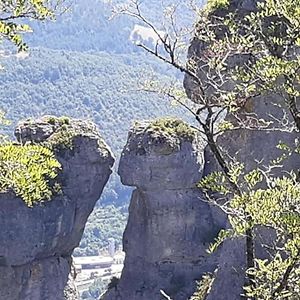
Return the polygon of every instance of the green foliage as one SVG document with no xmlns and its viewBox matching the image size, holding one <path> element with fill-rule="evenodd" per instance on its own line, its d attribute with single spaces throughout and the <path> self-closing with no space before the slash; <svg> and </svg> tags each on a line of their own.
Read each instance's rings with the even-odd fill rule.
<svg viewBox="0 0 300 300">
<path fill-rule="evenodd" d="M 221 172 L 214 172 L 202 178 L 200 182 L 197 185 L 197 187 L 202 189 L 224 194 L 225 195 L 231 192 L 228 186 L 227 181 L 223 172 L 219 171 Z"/>
<path fill-rule="evenodd" d="M 23 146 L 10 144 L 0 146 L 0 168 L 1 172 L 0 181 L 0 188 L 1 192 L 13 191 L 14 192 L 23 199 L 27 206 L 31 207 L 38 202 L 50 200 L 54 192 L 57 192 L 59 187 L 55 179 L 57 176 L 60 165 L 50 150 L 41 146 L 35 145 L 27 145 Z"/>
<path fill-rule="evenodd" d="M 177 137 L 191 141 L 194 139 L 197 132 L 198 131 L 194 129 L 186 123 L 179 119 L 175 118 L 162 118 L 154 121 L 146 128 L 146 132 L 147 131 L 154 135 L 164 135 L 172 137 Z"/>
<path fill-rule="evenodd" d="M 111 19 L 112 13 L 112 5 L 124 4 L 125 0 L 117 0 L 107 1 L 103 0 L 95 2 L 94 0 L 78 0 L 76 1 L 67 1 L 71 3 L 71 9 L 61 16 L 57 16 L 56 21 L 45 24 L 37 22 L 31 25 L 35 34 L 28 36 L 27 40 L 31 47 L 45 47 L 53 49 L 60 49 L 76 51 L 105 51 L 114 54 L 127 54 L 142 53 L 142 50 L 137 47 L 130 39 L 134 27 L 137 22 L 123 16 L 117 16 Z M 155 22 L 161 22 L 165 11 L 162 9 L 160 1 L 140 1 L 142 11 L 147 12 L 148 18 Z M 195 21 L 188 15 L 188 11 L 183 3 L 181 11 L 185 17 L 176 19 L 178 22 L 191 24 Z M 170 6 L 174 5 L 174 0 L 164 0 L 164 5 Z M 201 0 L 196 1 L 203 2 Z"/>
<path fill-rule="evenodd" d="M 146 76 L 157 76 L 161 81 L 172 80 L 173 76 L 166 66 L 160 64 L 143 55 L 129 54 L 125 55 L 109 54 L 104 52 L 96 53 L 85 53 L 44 49 L 32 49 L 29 57 L 24 59 L 11 58 L 2 62 L 6 70 L 1 74 L 0 91 L 0 107 L 5 107 L 7 111 L 7 118 L 11 120 L 11 127 L 7 127 L 6 134 L 10 133 L 18 120 L 48 115 L 65 115 L 76 118 L 91 119 L 99 126 L 101 134 L 111 147 L 115 155 L 119 156 L 126 141 L 128 131 L 135 119 L 142 119 L 157 118 L 163 115 L 179 115 L 186 119 L 186 115 L 180 107 L 170 108 L 169 102 L 163 100 L 157 95 L 140 92 L 139 82 L 143 82 Z M 123 204 L 129 200 L 129 194 L 125 187 L 121 185 L 118 176 L 114 173 L 111 177 L 102 197 L 102 203 L 119 203 Z M 55 136 L 59 139 L 59 133 Z"/>
<path fill-rule="evenodd" d="M 206 10 L 211 13 L 212 12 L 218 9 L 225 8 L 227 8 L 229 5 L 229 0 L 208 0 L 206 6 Z"/>
<path fill-rule="evenodd" d="M 0 144 L 4 143 L 8 137 L 4 134 L 1 133 L 5 130 L 3 129 L 11 124 L 10 123 L 6 118 L 6 117 L 5 113 L 1 110 L 0 111 L 0 129 L 1 127 L 0 134 Z"/>
<path fill-rule="evenodd" d="M 116 245 L 116 247 L 120 247 L 122 243 L 122 237 L 127 221 L 128 213 L 126 207 L 122 208 L 113 206 L 114 205 L 109 205 L 105 206 L 96 207 L 90 216 L 86 225 L 82 240 L 78 248 L 75 249 L 74 254 L 76 256 L 83 256 L 98 255 L 100 250 L 106 249 L 108 245 L 108 238 L 114 238 Z"/>
<path fill-rule="evenodd" d="M 236 171 L 231 173 L 237 177 L 236 184 L 245 188 L 245 191 L 240 194 L 234 192 L 232 200 L 223 207 L 228 214 L 232 229 L 225 230 L 221 230 L 215 242 L 209 248 L 210 253 L 214 251 L 227 239 L 245 235 L 247 230 L 254 230 L 259 227 L 273 228 L 275 250 L 269 252 L 271 257 L 267 260 L 256 260 L 255 267 L 248 270 L 248 274 L 255 276 L 256 286 L 250 285 L 244 288 L 248 297 L 254 297 L 259 300 L 266 299 L 293 299 L 298 293 L 297 285 L 290 288 L 292 282 L 296 283 L 300 271 L 298 265 L 300 261 L 300 185 L 295 174 L 291 173 L 289 177 L 284 176 L 280 178 L 269 176 L 256 169 L 246 174 L 242 174 L 240 165 L 236 165 Z M 216 180 L 220 175 L 220 171 L 209 175 L 202 181 L 200 186 L 207 187 L 213 191 L 224 192 L 227 196 L 228 190 L 216 188 Z M 288 285 L 276 292 L 276 290 L 280 285 L 290 265 L 293 267 L 288 275 Z M 265 188 L 256 188 L 258 184 L 264 182 Z M 281 148 L 286 149 L 282 144 Z M 274 257 L 271 255 L 275 251 Z"/>
<path fill-rule="evenodd" d="M 218 234 L 218 236 L 216 237 L 214 242 L 210 244 L 208 249 L 207 250 L 208 253 L 211 254 L 215 251 L 216 251 L 219 246 L 227 239 L 237 237 L 236 230 L 228 229 L 226 230 L 222 229 Z"/>
<path fill-rule="evenodd" d="M 215 82 L 219 82 L 222 88 L 217 91 L 213 101 L 221 107 L 226 107 L 234 114 L 244 104 L 245 100 L 260 94 L 276 93 L 284 97 L 287 105 L 292 106 L 296 97 L 299 97 L 299 89 L 300 77 L 299 70 L 300 62 L 298 49 L 300 44 L 299 27 L 300 22 L 299 1 L 285 0 L 257 1 L 257 10 L 252 12 L 239 14 L 230 7 L 223 12 L 224 17 L 215 18 L 202 13 L 197 29 L 197 38 L 207 44 L 207 48 L 203 57 L 204 61 L 210 68 L 209 72 L 212 77 L 216 74 Z M 222 84 L 231 81 L 235 82 L 231 89 L 223 88 Z M 228 63 L 228 57 L 238 57 L 235 64 Z M 251 59 L 247 59 L 246 53 L 251 53 Z M 292 116 L 297 117 L 294 111 Z M 224 6 L 222 0 L 220 6 Z M 215 1 L 211 3 L 210 5 L 214 5 Z"/>
<path fill-rule="evenodd" d="M 107 290 L 107 286 L 109 283 L 109 281 L 108 280 L 104 280 L 101 278 L 96 278 L 93 283 L 89 288 L 88 292 L 92 299 L 100 299 L 99 297 Z M 85 299 L 83 296 L 82 299 Z"/>
<path fill-rule="evenodd" d="M 68 125 L 70 124 L 70 120 L 69 118 L 65 116 L 59 117 L 49 116 L 47 120 L 47 118 L 45 118 L 45 121 L 52 125 L 60 125 L 58 126 Z"/>
<path fill-rule="evenodd" d="M 68 150 L 66 149 L 72 150 L 74 145 L 73 144 L 73 139 L 76 134 L 75 130 L 71 127 L 65 124 L 64 124 L 53 134 L 52 134 L 50 138 L 46 141 L 45 146 L 55 152 L 60 152 L 63 150 Z"/>
<path fill-rule="evenodd" d="M 284 259 L 278 252 L 272 260 L 273 261 L 266 260 L 256 259 L 256 267 L 248 270 L 248 273 L 256 278 L 257 286 L 255 289 L 253 286 L 248 286 L 244 288 L 246 293 L 248 297 L 252 297 L 258 300 L 295 300 L 299 299 L 300 289 L 299 283 L 300 273 L 300 269 L 295 267 L 290 275 L 289 275 L 287 288 L 277 292 L 276 289 L 278 289 L 284 277 L 285 272 L 293 262 L 291 259 Z"/>
<path fill-rule="evenodd" d="M 243 80 L 248 83 L 253 81 L 254 78 L 259 78 L 263 81 L 256 86 L 256 91 L 268 91 L 273 89 L 279 92 L 284 92 L 289 97 L 299 97 L 299 91 L 297 87 L 300 81 L 300 76 L 299 71 L 300 61 L 299 57 L 296 53 L 300 37 L 299 35 L 300 17 L 299 7 L 300 1 L 284 0 L 285 1 L 272 0 L 258 3 L 258 12 L 249 15 L 245 18 L 250 22 L 247 39 L 257 40 L 251 47 L 258 53 L 264 53 L 254 63 L 250 71 L 243 68 L 244 74 L 246 74 L 247 80 Z"/>
<path fill-rule="evenodd" d="M 214 281 L 214 277 L 210 274 L 205 274 L 199 282 L 197 282 L 197 289 L 189 300 L 205 300 L 210 291 L 211 287 L 212 286 Z"/>
<path fill-rule="evenodd" d="M 285 177 L 279 178 L 270 178 L 268 183 L 269 187 L 265 189 L 252 190 L 247 193 L 244 193 L 240 196 L 235 196 L 231 202 L 231 206 L 236 209 L 241 209 L 241 206 L 245 213 L 251 216 L 252 226 L 261 225 L 274 228 L 278 233 L 278 235 L 284 235 L 280 238 L 283 240 L 289 241 L 289 237 L 298 238 L 300 230 L 300 212 L 296 211 L 299 206 L 300 208 L 300 184 L 294 180 L 295 176 L 292 178 Z"/>
<path fill-rule="evenodd" d="M 32 30 L 29 24 L 24 24 L 24 19 L 38 20 L 40 21 L 50 19 L 54 19 L 55 15 L 55 9 L 63 2 L 59 0 L 55 1 L 32 0 L 28 0 L 6 1 L 2 0 L 0 3 L 0 43 L 4 39 L 8 40 L 14 44 L 17 47 L 18 51 L 23 51 L 27 50 L 27 46 L 23 40 L 23 34 L 27 32 L 31 32 Z"/>
<path fill-rule="evenodd" d="M 209 121 L 216 120 L 213 109 L 227 110 L 230 116 L 218 126 L 218 134 L 240 128 L 246 135 L 247 130 L 272 130 L 296 132 L 300 130 L 300 115 L 298 107 L 300 78 L 300 59 L 299 55 L 300 37 L 300 0 L 267 0 L 256 2 L 258 8 L 250 12 L 243 9 L 235 11 L 235 5 L 217 1 L 207 2 L 211 13 L 207 14 L 207 10 L 200 14 L 200 20 L 197 26 L 197 37 L 202 46 L 201 61 L 195 63 L 202 68 L 194 67 L 193 59 L 188 65 L 189 69 L 197 74 L 202 72 L 200 79 L 203 89 L 209 86 L 213 87 L 208 97 L 205 93 L 198 101 L 204 106 L 209 108 L 211 112 L 207 119 L 206 128 L 216 126 Z M 201 180 L 199 187 L 205 190 L 212 203 L 219 206 L 228 216 L 231 226 L 231 230 L 222 230 L 209 250 L 213 251 L 228 238 L 248 236 L 246 240 L 249 285 L 245 287 L 246 298 L 258 300 L 267 299 L 299 299 L 300 227 L 300 199 L 298 170 L 291 172 L 284 169 L 286 161 L 297 153 L 299 142 L 295 140 L 295 145 L 289 145 L 284 141 L 278 141 L 277 149 L 269 149 L 274 152 L 281 150 L 281 155 L 270 162 L 258 162 L 249 172 L 248 157 L 241 163 L 236 162 L 234 154 L 222 153 L 222 145 L 218 145 L 213 129 L 208 135 L 205 131 L 212 151 L 219 163 L 220 171 L 214 172 Z M 261 115 L 261 102 L 266 101 L 263 96 L 271 103 L 266 103 L 265 110 L 272 106 L 276 106 L 278 111 L 282 110 L 282 116 L 293 116 L 286 123 L 282 120 L 270 117 L 274 112 L 265 111 Z M 254 245 L 257 241 L 262 247 L 267 249 L 269 256 L 267 260 L 255 259 Z M 265 245 L 258 237 L 262 228 L 273 234 L 272 243 Z M 211 11 L 220 9 L 216 17 Z M 258 116 L 252 117 L 258 112 Z"/>
<path fill-rule="evenodd" d="M 263 181 L 263 176 L 261 172 L 257 169 L 255 169 L 253 170 L 247 174 L 244 175 L 244 179 L 246 183 L 249 190 L 251 190 L 255 188 L 259 183 Z"/>
</svg>

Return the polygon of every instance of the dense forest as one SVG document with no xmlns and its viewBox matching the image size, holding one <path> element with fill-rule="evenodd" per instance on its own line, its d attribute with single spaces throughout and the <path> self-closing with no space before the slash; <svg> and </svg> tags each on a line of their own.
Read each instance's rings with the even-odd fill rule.
<svg viewBox="0 0 300 300">
<path fill-rule="evenodd" d="M 31 47 L 41 46 L 53 49 L 59 49 L 79 51 L 105 51 L 111 54 L 122 53 L 128 54 L 137 52 L 142 53 L 144 51 L 135 46 L 130 39 L 131 32 L 134 28 L 135 24 L 139 24 L 138 20 L 127 16 L 116 14 L 115 11 L 119 11 L 119 7 L 125 6 L 128 1 L 124 0 L 66 0 L 70 4 L 68 10 L 63 15 L 59 16 L 55 22 L 51 23 L 32 22 L 32 26 L 34 30 L 34 34 L 28 34 L 26 40 Z M 147 19 L 155 24 L 161 24 L 163 30 L 164 17 L 167 12 L 166 8 L 172 6 L 177 7 L 177 13 L 176 24 L 180 27 L 186 25 L 188 26 L 195 22 L 195 16 L 187 6 L 189 2 L 176 0 L 150 0 L 141 2 L 140 8 L 147 17 Z M 206 1 L 200 0 L 195 0 L 193 3 L 199 7 Z"/>
</svg>

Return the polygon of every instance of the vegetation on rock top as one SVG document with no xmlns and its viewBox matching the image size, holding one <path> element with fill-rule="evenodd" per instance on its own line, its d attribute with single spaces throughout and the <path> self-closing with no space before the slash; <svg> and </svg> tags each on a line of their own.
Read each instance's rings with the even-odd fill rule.
<svg viewBox="0 0 300 300">
<path fill-rule="evenodd" d="M 67 149 L 72 150 L 74 146 L 73 143 L 73 139 L 76 134 L 76 130 L 70 126 L 66 124 L 63 124 L 58 130 L 51 135 L 49 139 L 45 142 L 45 146 L 50 149 L 56 153 Z"/>
<path fill-rule="evenodd" d="M 183 121 L 179 119 L 175 118 L 167 117 L 168 118 L 163 118 L 157 119 L 150 123 L 148 127 L 146 129 L 147 132 L 154 136 L 155 135 L 159 134 L 160 135 L 165 135 L 171 137 L 178 137 L 181 139 L 185 139 L 189 141 L 192 141 L 195 137 L 197 130 L 193 128 Z"/>
<path fill-rule="evenodd" d="M 228 7 L 230 3 L 229 4 L 229 0 L 208 0 L 206 5 L 206 9 L 208 12 L 212 12 L 218 9 L 225 8 L 227 8 Z"/>
</svg>

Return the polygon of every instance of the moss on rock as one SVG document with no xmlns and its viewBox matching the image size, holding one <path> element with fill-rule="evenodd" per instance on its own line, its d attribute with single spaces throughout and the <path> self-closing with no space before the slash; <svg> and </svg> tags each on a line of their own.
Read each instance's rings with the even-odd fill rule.
<svg viewBox="0 0 300 300">
<path fill-rule="evenodd" d="M 60 117 L 52 116 L 46 116 L 45 118 L 44 116 L 44 121 L 52 125 L 56 125 L 60 126 L 65 125 L 69 125 L 70 123 L 70 118 L 69 118 L 65 116 Z"/>
<path fill-rule="evenodd" d="M 44 144 L 47 147 L 53 151 L 57 153 L 58 152 L 66 150 L 72 150 L 74 146 L 73 144 L 74 136 L 76 135 L 76 131 L 70 126 L 64 124 L 50 136 Z"/>
</svg>

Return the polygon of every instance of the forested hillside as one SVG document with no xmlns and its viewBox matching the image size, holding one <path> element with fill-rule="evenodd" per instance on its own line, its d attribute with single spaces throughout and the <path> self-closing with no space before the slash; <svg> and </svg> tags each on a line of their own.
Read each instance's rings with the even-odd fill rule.
<svg viewBox="0 0 300 300">
<path fill-rule="evenodd" d="M 72 2 L 69 10 L 54 22 L 48 23 L 31 23 L 35 33 L 25 35 L 25 40 L 30 48 L 29 55 L 17 57 L 6 51 L 0 52 L 0 65 L 4 67 L 0 74 L 0 107 L 6 111 L 8 119 L 12 121 L 11 127 L 6 129 L 7 134 L 18 120 L 47 114 L 60 115 L 91 119 L 99 125 L 101 133 L 118 158 L 125 143 L 129 127 L 135 119 L 148 119 L 163 115 L 183 115 L 183 111 L 177 107 L 173 107 L 163 99 L 154 94 L 146 94 L 139 91 L 141 83 L 153 75 L 160 80 L 181 80 L 180 75 L 175 73 L 166 65 L 158 60 L 148 56 L 131 42 L 130 36 L 137 21 L 124 16 L 108 20 L 112 14 L 111 2 L 118 4 L 126 1 L 107 1 L 77 0 Z M 97 247 L 105 246 L 107 239 L 112 236 L 120 243 L 126 220 L 113 206 L 97 208 L 95 215 L 91 217 L 78 254 L 95 254 Z M 120 184 L 118 176 L 114 173 L 111 177 L 100 200 L 103 205 L 111 204 L 122 206 L 129 201 L 130 190 Z M 160 0 L 143 1 L 143 8 L 150 20 L 158 23 L 163 14 Z M 100 214 L 105 214 L 107 222 L 103 228 L 94 220 Z M 184 22 L 192 22 L 183 5 L 181 9 L 186 18 L 179 18 Z M 174 4 L 174 1 L 164 1 L 164 4 Z M 116 217 L 120 221 L 116 227 Z"/>
<path fill-rule="evenodd" d="M 6 110 L 8 119 L 12 120 L 13 125 L 17 120 L 46 114 L 61 115 L 91 119 L 99 125 L 101 133 L 112 148 L 117 158 L 125 144 L 129 127 L 134 120 L 151 118 L 164 114 L 176 114 L 180 112 L 179 108 L 174 108 L 167 102 L 155 95 L 142 93 L 139 89 L 139 82 L 143 80 L 143 76 L 152 75 L 152 71 L 163 80 L 167 80 L 168 69 L 163 65 L 154 62 L 149 58 L 131 54 L 113 55 L 105 52 L 89 53 L 39 48 L 41 49 L 32 49 L 28 58 L 22 59 L 15 58 L 4 61 L 3 64 L 5 69 L 1 74 L 0 105 Z M 115 174 L 111 179 L 103 197 L 102 203 L 123 203 L 129 200 L 120 192 L 124 189 L 118 182 L 118 178 Z"/>
<path fill-rule="evenodd" d="M 106 206 L 102 206 L 95 208 L 93 212 L 90 217 L 85 229 L 85 233 L 82 239 L 79 247 L 75 250 L 74 255 L 77 256 L 94 255 L 98 255 L 99 251 L 107 247 L 109 238 L 114 238 L 116 245 L 117 250 L 121 246 L 122 240 L 122 236 L 128 216 L 127 207 L 116 207 L 112 205 L 108 205 Z"/>
<path fill-rule="evenodd" d="M 70 2 L 70 7 L 65 14 L 58 17 L 56 22 L 46 23 L 31 23 L 35 34 L 25 34 L 25 40 L 30 46 L 29 57 L 17 58 L 5 53 L 7 57 L 0 56 L 0 63 L 4 68 L 0 74 L 0 107 L 7 111 L 7 116 L 12 122 L 12 126 L 19 119 L 38 116 L 44 114 L 65 115 L 91 119 L 98 124 L 104 137 L 109 143 L 117 157 L 126 141 L 127 132 L 133 120 L 151 118 L 162 115 L 182 115 L 182 110 L 172 107 L 157 95 L 143 93 L 139 91 L 141 83 L 153 75 L 160 80 L 172 81 L 176 77 L 181 80 L 180 74 L 176 73 L 165 64 L 158 60 L 148 55 L 134 45 L 130 39 L 130 35 L 137 21 L 126 16 L 119 16 L 110 20 L 113 7 L 127 2 L 122 0 L 108 1 L 76 0 Z M 113 176 L 102 198 L 102 203 L 123 203 L 128 201 L 128 197 L 123 194 L 124 187 L 119 184 L 117 176 Z M 148 18 L 154 22 L 159 22 L 163 16 L 164 12 L 161 1 L 143 1 L 141 6 Z M 183 2 L 163 1 L 164 5 L 179 3 L 178 13 L 184 14 L 186 18 L 179 18 L 180 22 L 189 23 L 193 22 Z"/>
</svg>

